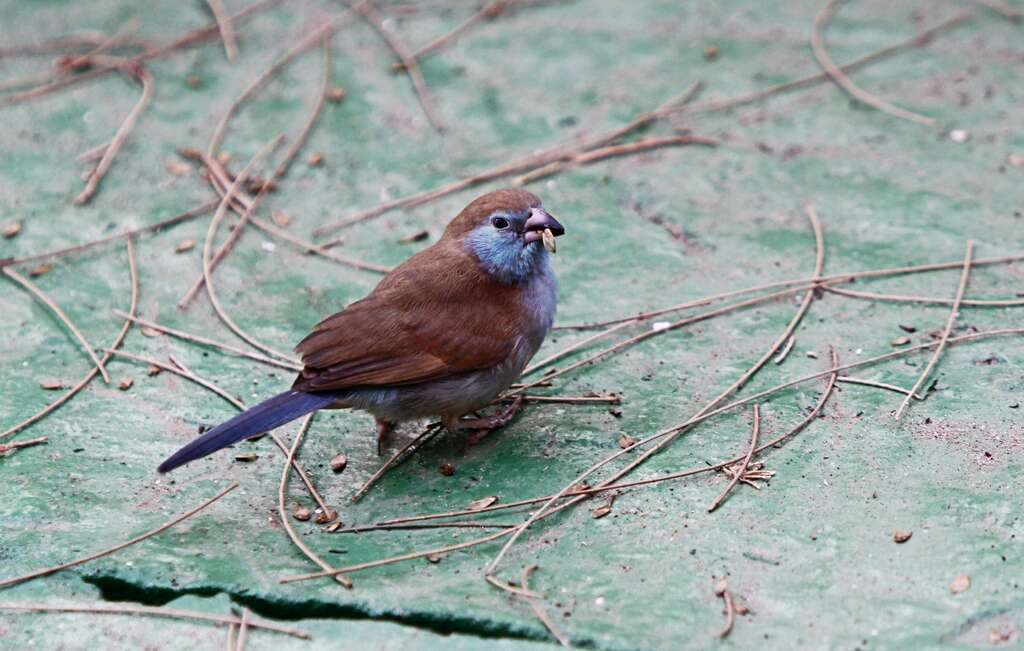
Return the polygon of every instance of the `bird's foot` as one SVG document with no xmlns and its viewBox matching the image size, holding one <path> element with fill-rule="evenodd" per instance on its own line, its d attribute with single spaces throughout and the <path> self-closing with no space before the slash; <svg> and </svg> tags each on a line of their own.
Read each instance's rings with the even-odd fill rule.
<svg viewBox="0 0 1024 651">
<path fill-rule="evenodd" d="M 384 420 L 376 419 L 377 433 L 377 450 L 378 456 L 382 456 L 385 447 L 389 441 L 395 429 L 395 424 Z"/>
<path fill-rule="evenodd" d="M 488 417 L 468 419 L 457 419 L 447 424 L 450 429 L 470 429 L 475 430 L 466 437 L 467 444 L 471 446 L 477 444 L 490 433 L 509 424 L 522 408 L 523 402 L 522 396 L 517 396 L 511 404 L 496 414 Z"/>
</svg>

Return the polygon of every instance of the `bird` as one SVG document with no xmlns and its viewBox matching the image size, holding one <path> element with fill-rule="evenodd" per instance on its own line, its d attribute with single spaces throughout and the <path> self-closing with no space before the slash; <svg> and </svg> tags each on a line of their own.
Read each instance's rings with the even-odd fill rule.
<svg viewBox="0 0 1024 651">
<path fill-rule="evenodd" d="M 319 409 L 349 409 L 367 412 L 376 419 L 378 454 L 398 423 L 436 416 L 449 431 L 474 430 L 480 435 L 509 423 L 521 406 L 521 396 L 505 409 L 489 417 L 471 416 L 515 382 L 552 327 L 556 311 L 558 286 L 548 255 L 555 250 L 555 237 L 565 234 L 564 227 L 545 210 L 539 197 L 521 188 L 507 188 L 486 193 L 469 203 L 447 226 L 439 240 L 390 271 L 366 297 L 321 320 L 295 348 L 303 365 L 291 388 L 258 404 L 200 435 L 162 462 L 157 469 L 163 474 L 242 440 L 260 435 Z"/>
</svg>

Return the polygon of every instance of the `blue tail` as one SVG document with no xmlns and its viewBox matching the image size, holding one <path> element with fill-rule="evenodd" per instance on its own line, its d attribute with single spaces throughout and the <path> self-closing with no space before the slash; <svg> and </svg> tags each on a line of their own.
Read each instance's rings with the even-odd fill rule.
<svg viewBox="0 0 1024 651">
<path fill-rule="evenodd" d="M 212 429 L 183 447 L 163 462 L 158 468 L 159 473 L 165 473 L 194 460 L 201 458 L 241 440 L 261 434 L 328 405 L 338 399 L 338 394 L 334 392 L 313 393 L 291 390 L 275 396 L 249 409 Z"/>
</svg>

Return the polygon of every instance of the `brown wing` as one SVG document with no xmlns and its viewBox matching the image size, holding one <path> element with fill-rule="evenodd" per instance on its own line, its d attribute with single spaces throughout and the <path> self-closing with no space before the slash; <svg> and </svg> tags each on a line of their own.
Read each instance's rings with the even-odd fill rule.
<svg viewBox="0 0 1024 651">
<path fill-rule="evenodd" d="M 498 283 L 491 279 L 457 243 L 442 241 L 400 265 L 386 277 L 370 295 L 320 322 L 296 348 L 305 366 L 293 387 L 309 391 L 342 389 L 360 386 L 397 386 L 436 380 L 497 365 L 509 356 L 521 331 L 523 311 L 519 288 Z"/>
</svg>

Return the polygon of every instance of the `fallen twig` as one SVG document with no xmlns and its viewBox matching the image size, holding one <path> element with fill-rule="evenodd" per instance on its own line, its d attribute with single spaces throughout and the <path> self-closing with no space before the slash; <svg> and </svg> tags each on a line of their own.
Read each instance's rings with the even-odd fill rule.
<svg viewBox="0 0 1024 651">
<path fill-rule="evenodd" d="M 1019 23 L 1022 17 L 1021 13 L 1001 0 L 973 0 L 976 2 L 1001 15 L 1012 22 Z"/>
<path fill-rule="evenodd" d="M 226 352 L 254 360 L 264 364 L 288 370 L 301 371 L 304 366 L 297 361 L 283 361 L 256 353 L 218 341 L 165 326 L 157 322 L 138 317 L 128 315 L 115 308 L 114 313 L 141 325 L 150 328 L 179 339 L 213 347 Z"/>
<path fill-rule="evenodd" d="M 895 418 L 899 420 L 909 405 L 911 398 L 918 393 L 939 359 L 949 339 L 959 311 L 970 273 L 973 251 L 973 241 L 968 240 L 966 248 L 962 272 L 953 303 L 947 322 L 943 330 L 941 338 L 928 363 L 907 395 L 903 400 L 896 412 Z"/>
<path fill-rule="evenodd" d="M 224 46 L 226 58 L 230 61 L 234 60 L 237 56 L 238 52 L 236 39 L 230 18 L 226 14 L 222 0 L 207 0 L 207 3 L 217 23 L 218 27 Z"/>
<path fill-rule="evenodd" d="M 282 475 L 279 486 L 278 495 L 278 510 L 281 523 L 293 544 L 309 559 L 324 570 L 334 570 L 330 565 L 308 547 L 294 531 L 286 507 L 286 495 L 289 476 L 298 450 L 301 445 L 304 434 L 308 429 L 314 415 L 311 413 L 305 417 L 287 454 L 287 458 L 282 470 Z M 333 574 L 334 579 L 346 588 L 352 588 L 353 584 L 350 579 L 341 574 Z"/>
<path fill-rule="evenodd" d="M 237 176 L 227 190 L 212 218 L 207 231 L 202 253 L 203 272 L 207 294 L 214 309 L 221 321 L 234 333 L 241 339 L 255 348 L 275 357 L 288 361 L 292 359 L 290 355 L 281 352 L 260 342 L 243 330 L 225 311 L 221 306 L 212 282 L 211 267 L 211 257 L 214 238 L 219 225 L 229 206 L 231 199 L 242 185 L 255 164 L 271 151 L 281 140 L 283 136 L 278 136 L 263 146 L 253 158 Z M 251 204 L 245 214 L 249 214 L 256 204 Z"/>
<path fill-rule="evenodd" d="M 311 111 L 302 127 L 283 157 L 273 174 L 274 178 L 281 178 L 285 176 L 295 158 L 306 143 L 320 116 L 331 87 L 331 76 L 332 68 L 331 45 L 329 39 L 324 39 L 322 43 L 323 62 L 322 83 Z"/>
<path fill-rule="evenodd" d="M 631 143 L 612 145 L 576 154 L 564 161 L 559 161 L 524 175 L 515 180 L 517 184 L 527 184 L 547 177 L 570 166 L 579 165 L 586 165 L 612 157 L 625 156 L 663 147 L 693 145 L 715 146 L 719 144 L 719 140 L 697 136 L 675 136 L 662 138 L 650 138 Z"/>
<path fill-rule="evenodd" d="M 240 619 L 229 615 L 217 615 L 196 611 L 138 605 L 115 606 L 106 604 L 72 605 L 41 604 L 33 603 L 0 603 L 0 610 L 45 613 L 129 614 L 134 615 L 148 615 L 162 617 L 199 620 L 232 626 L 240 624 Z M 308 633 L 300 630 L 282 626 L 268 621 L 251 619 L 247 624 L 251 627 L 276 632 L 307 640 L 312 639 Z"/>
<path fill-rule="evenodd" d="M 328 250 L 322 246 L 306 241 L 271 224 L 250 214 L 249 223 L 274 236 L 290 243 L 309 253 L 314 253 L 328 259 L 357 269 L 379 273 L 386 273 L 390 271 L 390 267 L 365 262 L 344 256 Z M 211 172 L 211 184 L 216 192 L 224 197 L 231 183 L 225 170 L 215 159 L 201 155 L 201 159 Z M 239 190 L 234 198 L 232 208 L 241 213 L 252 210 L 255 201 Z"/>
<path fill-rule="evenodd" d="M 713 302 L 746 294 L 799 285 L 816 285 L 825 290 L 833 289 L 833 284 L 849 282 L 863 278 L 872 278 L 962 268 L 962 261 L 938 263 L 879 269 L 828 275 L 818 278 L 810 277 L 771 282 L 691 300 L 683 303 L 642 313 L 632 316 L 592 323 L 554 326 L 554 330 L 583 330 L 642 321 L 665 314 L 695 307 L 707 305 Z M 972 263 L 972 267 L 1011 263 L 1024 260 L 1024 255 L 979 259 Z M 993 307 L 1004 306 L 1013 306 L 992 304 Z M 981 306 L 981 302 L 972 302 L 976 304 Z"/>
<path fill-rule="evenodd" d="M 923 396 L 919 394 L 913 394 L 907 389 L 894 385 L 876 381 L 846 376 L 840 376 L 837 381 L 844 383 L 855 384 L 879 388 L 907 395 L 912 395 L 913 399 L 918 400 L 924 400 Z"/>
<path fill-rule="evenodd" d="M 278 59 L 267 69 L 262 73 L 235 99 L 222 116 L 214 130 L 207 151 L 208 156 L 215 157 L 225 134 L 229 122 L 240 106 L 262 87 L 276 74 L 302 53 L 321 42 L 352 21 L 355 17 L 353 10 L 346 10 L 315 30 L 311 32 Z"/>
<path fill-rule="evenodd" d="M 785 360 L 789 354 L 792 350 L 795 344 L 795 336 L 790 336 L 789 340 L 787 341 L 785 346 L 775 359 L 774 362 L 777 365 L 781 365 Z"/>
<path fill-rule="evenodd" d="M 379 34 L 402 64 L 402 68 L 406 73 L 412 83 L 425 115 L 435 130 L 442 134 L 445 130 L 445 126 L 437 114 L 428 88 L 415 59 L 401 38 L 388 27 L 372 1 L 365 0 L 354 7 L 363 17 L 365 21 Z"/>
<path fill-rule="evenodd" d="M 93 348 L 87 341 L 81 332 L 58 305 L 45 293 L 34 284 L 10 267 L 2 267 L 1 271 L 15 282 L 31 293 L 34 297 L 42 303 L 64 324 L 77 340 L 82 348 L 91 359 L 106 383 L 110 384 L 110 377 L 103 362 L 97 356 Z"/>
<path fill-rule="evenodd" d="M 432 423 L 425 430 L 399 450 L 368 479 L 356 492 L 351 498 L 353 502 L 358 501 L 388 470 L 397 465 L 402 458 L 408 453 L 414 450 L 438 433 L 442 428 L 441 423 Z"/>
<path fill-rule="evenodd" d="M 571 646 L 568 639 L 555 625 L 543 607 L 539 600 L 525 595 L 524 598 L 530 606 L 536 616 L 551 634 L 562 646 L 567 648 Z M 522 571 L 520 584 L 524 590 L 529 590 L 529 575 L 539 567 L 535 563 L 524 567 Z"/>
<path fill-rule="evenodd" d="M 0 440 L 10 436 L 35 423 L 54 411 L 73 397 L 87 385 L 99 372 L 98 367 L 92 367 L 82 379 L 61 396 L 32 416 L 9 428 L 0 434 Z M 137 307 L 138 297 L 138 279 L 134 251 L 131 236 L 126 236 L 126 242 L 130 280 L 131 284 L 129 314 L 134 314 Z M 110 347 L 114 350 L 120 346 L 130 327 L 132 321 L 126 320 Z M 105 353 L 101 361 L 105 364 L 110 359 L 111 353 Z"/>
<path fill-rule="evenodd" d="M 243 607 L 242 614 L 238 628 L 238 633 L 235 651 L 244 651 L 245 646 L 247 639 L 251 613 L 248 607 Z"/>
<path fill-rule="evenodd" d="M 0 457 L 4 457 L 18 449 L 43 444 L 48 442 L 48 436 L 43 436 L 37 438 L 15 442 L 7 444 L 0 444 Z"/>
<path fill-rule="evenodd" d="M 444 523 L 393 524 L 395 525 L 382 524 L 362 525 L 336 529 L 328 529 L 326 533 L 337 534 L 355 534 L 386 530 L 405 530 L 451 528 L 457 529 L 462 528 L 472 529 L 479 528 L 506 529 L 514 527 L 514 524 L 481 523 L 465 522 L 448 522 Z"/>
<path fill-rule="evenodd" d="M 707 509 L 709 513 L 714 511 L 718 508 L 742 477 L 748 467 L 757 447 L 759 433 L 760 431 L 760 416 L 759 405 L 755 404 L 753 407 L 753 423 L 748 452 L 745 457 L 740 463 L 739 467 L 726 487 L 712 503 Z"/>
<path fill-rule="evenodd" d="M 154 224 L 125 231 L 95 240 L 55 250 L 18 258 L 0 259 L 0 267 L 25 264 L 36 261 L 55 258 L 89 249 L 107 243 L 124 238 L 129 238 L 140 234 L 158 231 L 194 218 L 215 210 L 220 201 L 211 201 L 195 208 Z"/>
<path fill-rule="evenodd" d="M 839 295 L 855 298 L 899 302 L 908 302 L 927 303 L 945 305 L 953 305 L 953 299 L 938 297 L 925 297 L 913 295 L 887 294 L 862 291 L 823 285 L 822 290 Z M 1024 299 L 965 299 L 960 302 L 961 307 L 1011 307 L 1024 306 Z"/>
<path fill-rule="evenodd" d="M 637 131 L 642 130 L 662 117 L 661 112 L 669 108 L 687 104 L 703 87 L 702 81 L 695 81 L 680 94 L 671 98 L 653 110 L 641 114 L 622 127 L 618 127 L 584 140 L 573 151 L 567 152 L 564 156 L 526 174 L 520 176 L 513 180 L 513 184 L 522 185 L 558 172 L 571 163 L 571 158 L 589 150 L 601 148 L 611 144 Z"/>
<path fill-rule="evenodd" d="M 12 586 L 38 577 L 45 576 L 101 558 L 154 536 L 174 526 L 201 511 L 216 502 L 238 486 L 238 482 L 233 482 L 215 495 L 189 511 L 176 517 L 160 526 L 132 539 L 91 555 L 52 567 L 40 570 L 16 577 L 0 581 L 0 589 Z"/>
<path fill-rule="evenodd" d="M 837 10 L 841 0 L 828 0 L 816 16 L 810 39 L 812 49 L 817 60 L 823 69 L 834 82 L 849 94 L 861 102 L 883 112 L 896 117 L 932 127 L 936 124 L 934 119 L 901 108 L 871 94 L 857 86 L 832 60 L 825 46 L 823 34 L 827 25 Z"/>
<path fill-rule="evenodd" d="M 734 625 L 736 612 L 734 598 L 728 589 L 726 581 L 723 579 L 714 588 L 715 595 L 723 599 L 726 611 L 725 614 L 726 620 L 722 628 L 717 634 L 717 638 L 724 638 L 729 635 Z"/>
<path fill-rule="evenodd" d="M 85 204 L 92 198 L 99 184 L 109 169 L 114 159 L 137 122 L 138 118 L 152 98 L 154 91 L 152 78 L 148 71 L 139 64 L 125 69 L 138 79 L 142 86 L 142 94 L 139 100 L 128 114 L 105 149 L 102 158 L 88 177 L 85 188 L 72 201 L 77 205 Z"/>
<path fill-rule="evenodd" d="M 748 94 L 717 100 L 710 100 L 704 103 L 665 109 L 662 113 L 666 115 L 684 113 L 689 114 L 720 111 L 757 102 L 775 95 L 827 81 L 830 77 L 827 72 L 821 72 L 771 86 Z M 927 43 L 935 36 L 964 22 L 973 16 L 969 10 L 958 14 L 901 42 L 888 46 L 845 64 L 836 67 L 840 70 L 848 73 L 907 48 L 920 46 Z"/>
<path fill-rule="evenodd" d="M 492 19 L 504 11 L 506 7 L 514 2 L 514 0 L 493 0 L 482 7 L 461 23 L 447 32 L 409 54 L 411 59 L 417 60 L 437 51 L 455 42 L 457 38 L 471 26 L 483 19 Z M 393 65 L 396 70 L 404 68 L 404 63 L 400 62 Z"/>
<path fill-rule="evenodd" d="M 413 559 L 437 555 L 441 555 L 493 541 L 510 534 L 514 529 L 505 529 L 481 538 L 428 550 L 417 551 L 387 558 L 336 569 L 330 572 L 320 572 L 284 577 L 278 581 L 283 584 L 308 580 L 336 574 L 347 574 L 362 570 L 373 568 Z"/>
</svg>

